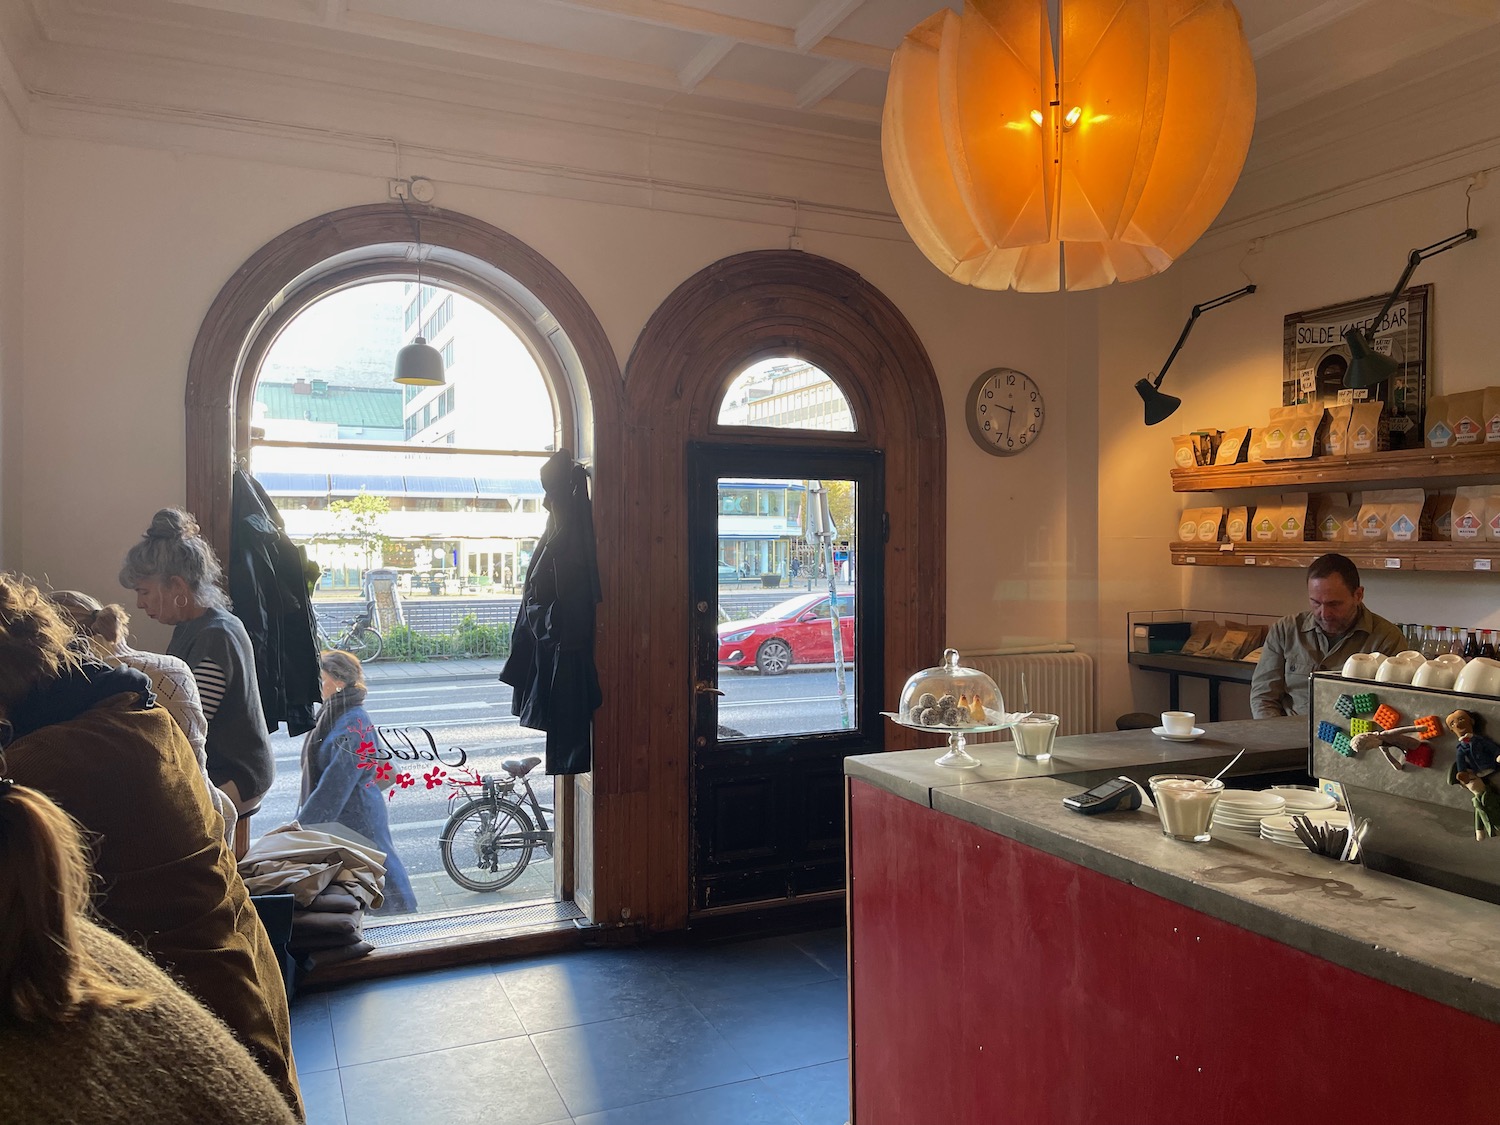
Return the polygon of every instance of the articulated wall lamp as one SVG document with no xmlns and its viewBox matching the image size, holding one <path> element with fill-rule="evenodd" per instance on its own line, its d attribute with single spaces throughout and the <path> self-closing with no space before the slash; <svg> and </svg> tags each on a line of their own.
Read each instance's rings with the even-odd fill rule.
<svg viewBox="0 0 1500 1125">
<path fill-rule="evenodd" d="M 1174 413 L 1181 403 L 1179 398 L 1161 392 L 1159 388 L 1166 373 L 1182 347 L 1199 316 L 1205 311 L 1215 308 L 1256 292 L 1256 285 L 1250 284 L 1240 289 L 1194 306 L 1175 345 L 1153 381 L 1145 377 L 1136 382 L 1135 388 L 1143 399 L 1145 425 L 1159 424 Z"/>
<path fill-rule="evenodd" d="M 1400 366 L 1396 360 L 1375 350 L 1373 346 L 1374 337 L 1394 303 L 1406 287 L 1417 265 L 1425 259 L 1477 238 L 1477 231 L 1471 227 L 1462 232 L 1421 249 L 1413 249 L 1408 257 L 1406 266 L 1395 287 L 1377 316 L 1372 320 L 1364 331 L 1352 326 L 1344 332 L 1343 337 L 1349 349 L 1351 361 L 1343 381 L 1344 387 L 1361 388 L 1372 386 L 1388 379 Z"/>
<path fill-rule="evenodd" d="M 419 324 L 419 333 L 412 342 L 399 350 L 397 354 L 393 379 L 394 383 L 421 387 L 442 386 L 446 383 L 442 354 L 421 336 Z M 401 198 L 402 206 L 412 224 L 416 245 L 418 314 L 420 318 L 422 291 L 420 225 L 411 212 L 404 198 Z"/>
</svg>

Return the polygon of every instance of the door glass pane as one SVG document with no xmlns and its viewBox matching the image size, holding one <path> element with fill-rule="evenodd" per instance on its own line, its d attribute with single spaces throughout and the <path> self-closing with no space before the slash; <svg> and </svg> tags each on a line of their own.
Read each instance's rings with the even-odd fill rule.
<svg viewBox="0 0 1500 1125">
<path fill-rule="evenodd" d="M 858 543 L 856 482 L 845 480 L 719 478 L 718 483 L 718 589 L 721 620 L 718 627 L 719 740 L 777 737 L 854 729 L 857 725 L 854 558 Z"/>
</svg>

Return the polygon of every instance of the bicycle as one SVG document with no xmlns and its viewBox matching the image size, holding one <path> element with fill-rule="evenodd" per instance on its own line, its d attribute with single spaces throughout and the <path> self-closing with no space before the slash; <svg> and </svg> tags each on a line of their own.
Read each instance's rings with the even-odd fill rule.
<svg viewBox="0 0 1500 1125">
<path fill-rule="evenodd" d="M 481 781 L 482 792 L 452 812 L 440 835 L 440 849 L 445 869 L 452 880 L 465 889 L 482 893 L 501 890 L 519 878 L 531 861 L 535 848 L 542 847 L 549 858 L 553 855 L 554 835 L 544 816 L 555 811 L 541 805 L 526 775 L 543 760 L 538 755 L 503 760 L 504 778 L 491 777 Z"/>
<path fill-rule="evenodd" d="M 330 638 L 323 626 L 321 619 L 317 619 L 317 632 L 316 639 L 320 651 L 335 650 L 348 652 L 355 656 L 363 663 L 368 663 L 379 658 L 383 650 L 383 637 L 372 625 L 374 604 L 367 604 L 365 610 L 357 616 L 334 638 Z"/>
</svg>

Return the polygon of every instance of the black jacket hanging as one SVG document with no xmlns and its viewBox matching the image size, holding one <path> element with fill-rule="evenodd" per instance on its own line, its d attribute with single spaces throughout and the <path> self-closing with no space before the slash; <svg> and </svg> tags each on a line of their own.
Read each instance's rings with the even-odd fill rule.
<svg viewBox="0 0 1500 1125">
<path fill-rule="evenodd" d="M 261 485 L 244 470 L 234 474 L 228 584 L 234 612 L 247 630 L 254 652 L 260 699 L 269 731 L 275 731 L 284 720 L 291 735 L 303 734 L 314 727 L 313 709 L 321 697 L 314 617 L 305 576 L 306 553 L 288 538 L 280 514 Z"/>
<path fill-rule="evenodd" d="M 593 713 L 603 702 L 594 659 L 596 608 L 601 599 L 587 470 L 564 447 L 545 462 L 540 474 L 550 518 L 532 556 L 512 637 L 512 651 L 499 678 L 514 688 L 512 710 L 524 726 L 546 731 L 546 773 L 556 775 L 588 772 L 592 765 Z"/>
</svg>

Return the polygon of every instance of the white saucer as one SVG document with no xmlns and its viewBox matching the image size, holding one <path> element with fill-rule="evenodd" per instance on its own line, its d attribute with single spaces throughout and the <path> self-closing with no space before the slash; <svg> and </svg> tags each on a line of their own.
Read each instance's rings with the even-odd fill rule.
<svg viewBox="0 0 1500 1125">
<path fill-rule="evenodd" d="M 1194 727 L 1189 735 L 1174 735 L 1167 733 L 1165 727 L 1159 726 L 1152 729 L 1152 733 L 1161 738 L 1172 741 L 1185 742 L 1193 741 L 1202 736 L 1205 732 L 1204 728 Z"/>
</svg>

